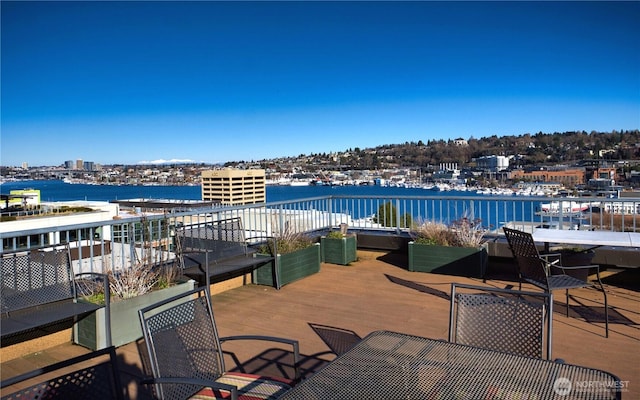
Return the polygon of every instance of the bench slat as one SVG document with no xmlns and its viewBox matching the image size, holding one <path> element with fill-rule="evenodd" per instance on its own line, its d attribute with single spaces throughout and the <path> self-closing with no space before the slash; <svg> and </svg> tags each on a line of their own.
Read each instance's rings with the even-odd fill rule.
<svg viewBox="0 0 640 400">
<path fill-rule="evenodd" d="M 8 337 L 32 329 L 49 325 L 58 322 L 66 320 L 92 312 L 102 307 L 92 303 L 88 303 L 74 302 L 70 300 L 36 306 L 29 309 L 24 309 L 11 313 L 9 318 L 3 317 L 1 321 L 2 327 L 2 337 Z"/>
<path fill-rule="evenodd" d="M 223 260 L 209 261 L 209 278 L 212 283 L 219 282 L 251 272 L 253 269 L 273 261 L 274 257 L 251 257 L 237 256 L 228 258 Z M 205 276 L 205 254 L 201 253 L 191 253 L 183 255 L 185 269 L 184 267 L 183 273 L 190 278 L 204 284 Z"/>
</svg>

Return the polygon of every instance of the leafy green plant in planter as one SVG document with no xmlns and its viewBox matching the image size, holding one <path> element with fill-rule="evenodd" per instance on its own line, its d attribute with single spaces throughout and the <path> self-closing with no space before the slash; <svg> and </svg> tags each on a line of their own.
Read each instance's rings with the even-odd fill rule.
<svg viewBox="0 0 640 400">
<path fill-rule="evenodd" d="M 134 243 L 130 244 L 134 246 L 133 259 L 129 267 L 117 269 L 109 268 L 107 272 L 109 279 L 109 284 L 112 297 L 114 301 L 137 297 L 153 291 L 172 286 L 182 278 L 178 264 L 176 260 L 168 260 L 167 253 L 162 250 L 162 238 L 166 237 L 168 225 L 166 219 L 155 222 L 160 225 L 160 229 L 145 218 L 129 228 L 138 236 L 139 244 Z M 160 230 L 160 234 L 153 234 Z"/>
<path fill-rule="evenodd" d="M 410 232 L 411 237 L 413 242 L 417 244 L 445 246 L 451 246 L 455 239 L 453 231 L 445 224 L 431 221 L 424 221 L 414 226 Z"/>
<path fill-rule="evenodd" d="M 320 271 L 320 245 L 316 243 L 306 234 L 286 229 L 283 233 L 273 239 L 269 239 L 259 252 L 263 254 L 275 254 L 276 260 L 268 263 L 258 268 L 254 272 L 254 282 L 258 284 L 280 287 Z M 269 248 L 273 250 L 270 253 Z"/>
<path fill-rule="evenodd" d="M 143 336 L 138 321 L 138 310 L 148 305 L 153 304 L 166 298 L 183 293 L 194 288 L 195 281 L 184 279 L 178 272 L 174 262 L 164 267 L 153 270 L 137 267 L 118 273 L 108 272 L 111 297 L 110 312 L 112 331 L 112 339 L 113 345 L 118 346 L 132 342 Z M 77 322 L 74 326 L 74 342 L 94 350 L 106 347 L 105 330 L 105 309 L 100 309 Z M 104 301 L 104 293 L 95 293 L 85 299 L 94 302 Z"/>
<path fill-rule="evenodd" d="M 322 237 L 321 238 L 322 261 L 324 262 L 341 265 L 348 265 L 357 259 L 357 240 L 355 234 L 342 233 L 341 231 L 332 230 Z"/>
<path fill-rule="evenodd" d="M 333 231 L 328 232 L 326 236 L 325 237 L 329 239 L 341 239 L 346 236 L 345 235 L 339 231 L 335 230 L 331 230 Z"/>
<path fill-rule="evenodd" d="M 415 224 L 410 231 L 412 240 L 409 244 L 409 252 L 408 267 L 409 271 L 430 272 L 480 278 L 484 275 L 487 258 L 487 252 L 483 245 L 486 231 L 482 226 L 480 220 L 468 217 L 464 217 L 448 225 L 439 222 L 425 221 Z"/>
<path fill-rule="evenodd" d="M 147 240 L 152 236 L 143 236 L 142 242 L 133 252 L 134 258 L 129 265 L 118 269 L 108 267 L 107 272 L 111 300 L 110 305 L 111 333 L 113 345 L 118 346 L 132 342 L 143 336 L 138 319 L 138 310 L 146 306 L 162 300 L 185 292 L 194 288 L 194 281 L 185 279 L 181 274 L 176 260 L 169 260 L 165 259 L 167 253 L 154 248 L 155 240 Z M 100 309 L 77 322 L 74 326 L 74 342 L 81 345 L 94 350 L 106 347 L 105 326 L 105 309 Z M 85 301 L 104 302 L 104 292 L 85 293 Z M 142 221 L 142 225 L 144 229 L 146 221 Z"/>
<path fill-rule="evenodd" d="M 455 221 L 449 225 L 442 223 L 430 221 L 423 221 L 413 226 L 410 233 L 414 243 L 432 245 L 472 248 L 477 248 L 483 244 L 486 231 L 482 226 L 480 220 L 464 217 Z"/>
<path fill-rule="evenodd" d="M 288 254 L 312 246 L 315 242 L 307 235 L 300 232 L 295 232 L 289 229 L 287 229 L 281 234 L 272 239 L 268 239 L 267 242 L 263 247 L 262 253 L 268 253 L 268 250 L 264 246 L 268 246 L 272 249 L 274 254 Z"/>
</svg>

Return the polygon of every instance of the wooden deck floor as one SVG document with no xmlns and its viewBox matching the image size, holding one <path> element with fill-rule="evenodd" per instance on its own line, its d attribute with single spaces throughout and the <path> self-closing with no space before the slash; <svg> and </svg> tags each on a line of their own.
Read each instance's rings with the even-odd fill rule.
<svg viewBox="0 0 640 400">
<path fill-rule="evenodd" d="M 221 335 L 258 334 L 290 337 L 300 340 L 300 349 L 303 356 L 303 372 L 308 375 L 320 368 L 335 355 L 372 331 L 385 329 L 435 338 L 447 339 L 450 284 L 454 282 L 483 284 L 481 280 L 406 271 L 406 255 L 359 250 L 359 260 L 347 267 L 323 263 L 320 273 L 286 286 L 278 291 L 270 287 L 249 285 L 212 296 L 213 307 Z M 573 290 L 569 317 L 565 317 L 564 296 L 556 292 L 553 343 L 553 358 L 563 358 L 564 362 L 606 370 L 629 382 L 622 397 L 628 399 L 640 398 L 640 271 L 633 270 L 615 274 L 609 273 L 605 281 L 610 303 L 610 338 L 604 337 L 602 293 L 588 289 Z M 246 345 L 234 344 L 226 348 L 229 353 L 226 367 L 242 369 L 248 372 L 291 373 L 287 370 L 273 371 L 287 361 L 282 350 L 264 347 L 264 343 L 257 342 Z M 79 346 L 63 345 L 1 364 L 1 379 L 87 351 Z M 137 385 L 137 380 L 143 375 L 139 350 L 140 342 L 117 349 L 131 398 L 147 399 L 148 393 Z M 485 284 L 498 287 L 518 285 L 505 275 L 493 274 Z M 270 364 L 277 359 L 282 362 Z"/>
</svg>

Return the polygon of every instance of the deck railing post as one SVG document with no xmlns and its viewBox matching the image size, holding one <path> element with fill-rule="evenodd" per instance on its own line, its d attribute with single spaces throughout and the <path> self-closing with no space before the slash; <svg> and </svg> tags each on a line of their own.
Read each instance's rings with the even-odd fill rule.
<svg viewBox="0 0 640 400">
<path fill-rule="evenodd" d="M 400 226 L 401 228 L 400 222 L 402 218 L 401 214 L 400 203 L 400 199 L 398 198 L 395 199 L 396 217 L 396 234 L 400 234 L 401 231 Z"/>
<path fill-rule="evenodd" d="M 328 229 L 330 229 L 334 226 L 334 222 L 333 207 L 332 208 L 334 198 L 332 197 L 334 196 L 331 196 L 326 199 L 326 208 L 328 215 Z"/>
</svg>

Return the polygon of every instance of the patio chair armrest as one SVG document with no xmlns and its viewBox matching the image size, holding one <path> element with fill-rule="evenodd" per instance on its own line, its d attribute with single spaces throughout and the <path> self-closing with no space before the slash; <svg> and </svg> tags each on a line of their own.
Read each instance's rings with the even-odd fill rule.
<svg viewBox="0 0 640 400">
<path fill-rule="evenodd" d="M 76 277 L 84 275 L 90 275 L 104 278 L 108 278 L 108 275 L 104 273 L 94 272 L 82 272 L 74 274 L 74 277 Z"/>
<path fill-rule="evenodd" d="M 235 335 L 233 336 L 220 337 L 220 342 L 235 340 L 254 340 L 269 341 L 283 343 L 292 345 L 295 349 L 299 348 L 299 341 L 294 339 L 285 338 L 269 336 L 259 335 Z"/>
<path fill-rule="evenodd" d="M 573 266 L 566 266 L 558 265 L 555 267 L 565 270 L 572 270 L 589 269 L 593 268 L 594 269 L 598 269 L 599 271 L 599 265 L 593 265 Z"/>
<path fill-rule="evenodd" d="M 293 350 L 294 359 L 294 363 L 295 377 L 294 382 L 298 382 L 300 377 L 299 365 L 300 365 L 299 345 L 299 341 L 294 339 L 260 335 L 236 335 L 234 336 L 220 337 L 219 340 L 221 343 L 226 341 L 241 340 L 252 340 L 267 341 L 281 343 L 291 345 Z"/>
<path fill-rule="evenodd" d="M 248 241 L 256 239 L 263 239 L 267 240 L 271 239 L 275 239 L 275 237 L 274 236 L 266 235 L 257 235 L 259 236 L 254 236 L 248 237 L 244 240 L 247 241 Z"/>
<path fill-rule="evenodd" d="M 540 258 L 541 258 L 547 263 L 554 266 L 559 263 L 561 262 L 561 254 L 559 253 L 547 253 L 543 254 L 540 254 Z"/>
<path fill-rule="evenodd" d="M 539 257 L 546 258 L 552 257 L 556 257 L 560 258 L 561 257 L 561 253 L 543 253 L 539 255 L 541 256 Z"/>
<path fill-rule="evenodd" d="M 163 377 L 161 378 L 145 378 L 140 381 L 141 384 L 180 384 L 197 385 L 214 389 L 228 391 L 231 396 L 231 400 L 238 400 L 238 392 L 236 386 L 221 383 L 213 381 L 195 378 L 181 377 Z"/>
<path fill-rule="evenodd" d="M 573 266 L 562 266 L 558 265 L 560 266 L 555 266 L 560 269 L 565 273 L 565 271 L 573 271 L 586 270 L 595 269 L 596 274 L 596 278 L 600 286 L 602 291 L 604 291 L 604 287 L 601 281 L 600 271 L 600 267 L 599 265 L 595 265 Z"/>
<path fill-rule="evenodd" d="M 109 288 L 109 279 L 108 275 L 104 273 L 94 272 L 79 272 L 81 273 L 74 274 L 74 280 L 78 278 L 81 278 L 86 275 L 86 276 L 90 276 L 96 278 L 100 278 L 103 280 L 103 284 L 106 290 L 107 289 Z"/>
</svg>

